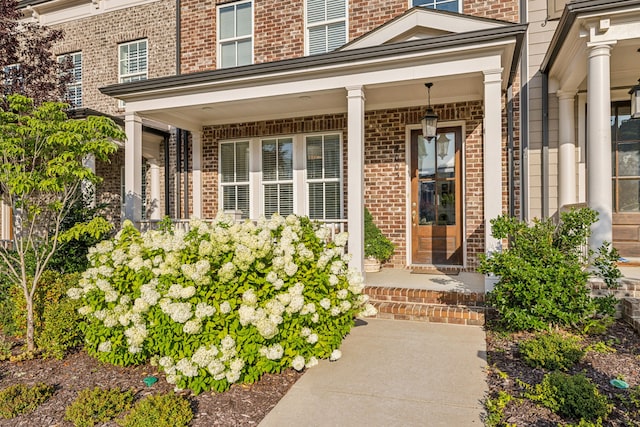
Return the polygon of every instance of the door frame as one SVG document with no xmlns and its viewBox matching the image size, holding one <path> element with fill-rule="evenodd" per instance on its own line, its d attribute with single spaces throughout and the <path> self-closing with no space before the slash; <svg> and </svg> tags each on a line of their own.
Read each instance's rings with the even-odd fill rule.
<svg viewBox="0 0 640 427">
<path fill-rule="evenodd" d="M 405 199 L 406 203 L 405 210 L 405 226 L 406 266 L 412 266 L 412 240 L 411 199 L 411 130 L 422 129 L 420 124 L 405 125 Z M 438 128 L 453 127 L 460 127 L 462 140 L 461 143 L 461 184 L 461 218 L 462 224 L 461 228 L 462 250 L 462 268 L 466 267 L 467 263 L 467 248 L 466 207 L 466 126 L 466 122 L 461 119 L 456 121 L 446 121 L 438 122 Z"/>
</svg>

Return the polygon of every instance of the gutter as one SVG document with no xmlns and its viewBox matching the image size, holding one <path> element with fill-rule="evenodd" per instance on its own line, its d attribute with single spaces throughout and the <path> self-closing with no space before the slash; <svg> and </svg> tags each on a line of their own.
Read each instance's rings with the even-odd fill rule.
<svg viewBox="0 0 640 427">
<path fill-rule="evenodd" d="M 516 57 L 520 51 L 527 24 L 514 24 L 505 27 L 430 38 L 344 51 L 335 51 L 323 54 L 230 68 L 220 69 L 152 79 L 135 82 L 115 84 L 100 88 L 101 93 L 114 97 L 137 93 L 194 85 L 222 82 L 226 80 L 253 77 L 264 77 L 286 72 L 299 71 L 309 72 L 314 68 L 353 64 L 358 61 L 387 58 L 409 54 L 417 54 L 439 49 L 465 46 L 478 43 L 502 40 L 511 37 L 516 37 Z M 518 63 L 515 59 L 511 65 L 508 84 L 511 84 L 516 72 Z"/>
</svg>

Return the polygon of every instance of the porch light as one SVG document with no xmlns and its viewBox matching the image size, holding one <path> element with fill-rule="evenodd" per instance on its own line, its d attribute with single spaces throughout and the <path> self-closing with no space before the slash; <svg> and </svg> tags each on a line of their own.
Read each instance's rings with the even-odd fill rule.
<svg viewBox="0 0 640 427">
<path fill-rule="evenodd" d="M 425 87 L 427 87 L 428 93 L 428 106 L 425 114 L 421 121 L 422 127 L 422 132 L 425 139 L 434 137 L 436 136 L 438 115 L 435 113 L 431 106 L 430 99 L 430 90 L 434 83 L 428 82 L 430 83 L 425 83 Z"/>
<path fill-rule="evenodd" d="M 631 97 L 631 118 L 640 119 L 640 78 L 637 84 L 630 89 L 629 93 Z"/>
<path fill-rule="evenodd" d="M 448 156 L 448 150 L 450 141 L 444 133 L 443 133 L 438 137 L 437 142 L 437 153 L 440 158 L 443 159 Z"/>
</svg>

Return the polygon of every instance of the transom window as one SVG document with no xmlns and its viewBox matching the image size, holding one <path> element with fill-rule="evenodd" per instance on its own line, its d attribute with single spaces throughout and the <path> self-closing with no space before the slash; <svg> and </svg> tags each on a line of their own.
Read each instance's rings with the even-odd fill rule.
<svg viewBox="0 0 640 427">
<path fill-rule="evenodd" d="M 234 142 L 222 143 L 220 149 L 220 167 L 222 194 L 222 207 L 224 211 L 235 211 L 240 210 L 242 219 L 249 218 L 249 162 L 250 156 L 249 145 L 249 141 Z"/>
<path fill-rule="evenodd" d="M 629 101 L 623 102 L 616 102 L 612 104 L 611 124 L 612 128 L 612 166 L 613 206 L 614 212 L 625 213 L 640 213 L 640 120 L 630 118 L 631 109 Z"/>
<path fill-rule="evenodd" d="M 342 162 L 341 139 L 339 134 L 304 135 L 224 142 L 220 143 L 220 209 L 225 210 L 242 210 L 242 218 L 256 218 L 262 215 L 268 218 L 275 213 L 285 216 L 293 213 L 319 220 L 342 219 Z"/>
<path fill-rule="evenodd" d="M 73 108 L 78 108 L 82 107 L 82 52 L 69 53 L 71 54 L 62 55 L 58 57 L 58 62 L 62 63 L 63 62 L 69 60 L 73 63 L 72 67 L 69 71 L 72 76 L 71 80 L 67 86 L 67 100 Z"/>
<path fill-rule="evenodd" d="M 121 44 L 119 46 L 119 83 L 125 83 L 143 80 L 146 80 L 148 76 L 148 52 L 147 39 L 143 40 L 139 40 Z"/>
<path fill-rule="evenodd" d="M 334 50 L 345 44 L 347 40 L 347 4 L 346 0 L 306 0 L 307 50 L 309 55 L 319 54 Z"/>
<path fill-rule="evenodd" d="M 219 68 L 225 68 L 251 64 L 253 60 L 252 34 L 253 30 L 252 15 L 252 4 L 250 1 L 219 7 L 218 10 L 218 58 Z"/>
<path fill-rule="evenodd" d="M 459 0 L 411 0 L 411 6 L 421 6 L 434 9 L 443 10 L 454 12 L 460 12 L 460 5 Z"/>
</svg>

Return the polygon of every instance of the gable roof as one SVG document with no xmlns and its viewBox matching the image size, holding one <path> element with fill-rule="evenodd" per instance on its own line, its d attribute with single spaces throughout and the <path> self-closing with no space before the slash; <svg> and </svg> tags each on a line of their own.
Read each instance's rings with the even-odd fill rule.
<svg viewBox="0 0 640 427">
<path fill-rule="evenodd" d="M 514 25 L 510 22 L 502 21 L 429 8 L 417 6 L 408 10 L 404 13 L 342 46 L 338 50 L 342 51 L 393 43 L 468 32 L 488 30 Z"/>
</svg>

